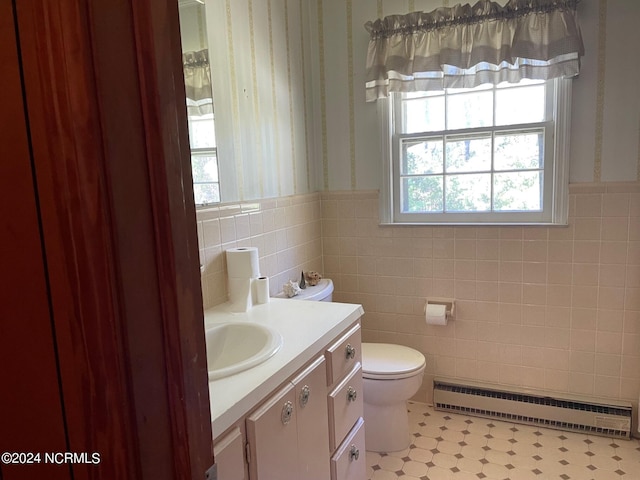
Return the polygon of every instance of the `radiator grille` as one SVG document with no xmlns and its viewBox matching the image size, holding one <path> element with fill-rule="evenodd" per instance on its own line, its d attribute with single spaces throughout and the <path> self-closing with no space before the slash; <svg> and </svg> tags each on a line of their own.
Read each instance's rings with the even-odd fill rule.
<svg viewBox="0 0 640 480">
<path fill-rule="evenodd" d="M 434 408 L 441 410 L 534 425 L 619 438 L 630 438 L 631 406 L 618 406 L 570 400 L 542 395 L 527 394 L 435 381 L 434 386 Z"/>
</svg>

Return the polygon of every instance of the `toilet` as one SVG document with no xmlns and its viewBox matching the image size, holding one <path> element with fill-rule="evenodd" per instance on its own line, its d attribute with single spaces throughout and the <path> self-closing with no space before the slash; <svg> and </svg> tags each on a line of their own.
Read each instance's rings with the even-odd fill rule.
<svg viewBox="0 0 640 480">
<path fill-rule="evenodd" d="M 424 355 L 415 349 L 401 345 L 382 343 L 362 343 L 363 384 L 365 429 L 365 441 L 367 450 L 377 452 L 393 452 L 403 450 L 409 446 L 411 441 L 407 408 L 407 400 L 417 393 L 422 383 L 426 363 Z"/>
<path fill-rule="evenodd" d="M 365 425 L 365 442 L 367 451 L 382 452 L 395 452 L 409 447 L 411 441 L 407 408 L 407 400 L 417 393 L 422 383 L 426 363 L 424 355 L 416 350 L 406 346 L 383 343 L 362 343 L 363 398 Z M 295 299 L 317 301 L 332 301 L 333 283 L 331 279 L 322 279 L 317 286 L 307 288 L 294 297 Z M 281 298 L 287 298 L 283 292 L 275 296 Z"/>
</svg>

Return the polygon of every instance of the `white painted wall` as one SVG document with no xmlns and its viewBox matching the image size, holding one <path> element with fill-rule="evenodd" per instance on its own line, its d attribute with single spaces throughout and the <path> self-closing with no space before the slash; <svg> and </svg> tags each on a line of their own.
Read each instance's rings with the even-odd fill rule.
<svg viewBox="0 0 640 480">
<path fill-rule="evenodd" d="M 448 0 L 206 0 L 206 15 L 215 99 L 223 202 L 279 197 L 316 191 L 379 189 L 381 165 L 375 103 L 364 103 L 365 61 L 368 35 L 363 26 L 365 22 L 383 16 L 447 6 Z M 640 180 L 640 64 L 636 62 L 634 48 L 640 44 L 640 3 L 636 0 L 582 0 L 578 9 L 586 51 L 580 76 L 574 80 L 570 177 L 572 183 Z"/>
<path fill-rule="evenodd" d="M 311 77 L 309 60 L 312 56 L 311 39 L 308 27 L 308 2 L 283 0 L 207 0 L 206 5 L 206 16 L 212 72 L 222 201 L 227 202 L 279 197 L 316 191 L 312 168 L 313 144 L 313 114 Z"/>
<path fill-rule="evenodd" d="M 205 11 L 203 5 L 194 1 L 193 3 L 181 5 L 179 9 L 179 15 L 181 32 L 182 52 L 198 51 L 208 47 L 208 41 L 206 29 Z"/>
<path fill-rule="evenodd" d="M 581 75 L 574 81 L 572 117 L 573 121 L 569 180 L 573 183 L 639 180 L 640 108 L 640 68 L 634 50 L 640 43 L 640 3 L 636 0 L 617 0 L 606 2 L 585 0 L 577 6 L 586 52 L 583 58 Z M 319 136 L 326 139 L 326 148 L 315 161 L 324 162 L 328 180 L 317 185 L 322 190 L 362 190 L 379 188 L 380 156 L 377 142 L 376 111 L 375 103 L 364 103 L 364 64 L 368 35 L 363 26 L 366 21 L 392 14 L 401 14 L 416 10 L 430 11 L 449 2 L 422 0 L 408 1 L 386 0 L 322 0 L 320 11 L 325 41 L 319 50 L 324 52 L 326 94 L 320 101 L 320 108 L 325 110 L 330 121 L 318 124 Z M 351 116 L 356 120 L 350 130 L 348 121 Z M 353 98 L 349 98 L 349 87 L 353 84 Z M 600 30 L 601 18 L 605 29 Z M 355 179 L 349 174 L 355 170 Z"/>
</svg>

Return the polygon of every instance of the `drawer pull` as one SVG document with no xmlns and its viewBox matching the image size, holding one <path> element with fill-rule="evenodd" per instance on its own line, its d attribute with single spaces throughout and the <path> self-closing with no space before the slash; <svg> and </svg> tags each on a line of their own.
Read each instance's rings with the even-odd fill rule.
<svg viewBox="0 0 640 480">
<path fill-rule="evenodd" d="M 345 353 L 347 359 L 351 359 L 355 358 L 356 353 L 356 349 L 350 343 L 346 345 Z"/>
<path fill-rule="evenodd" d="M 350 386 L 349 385 L 347 393 L 347 397 L 348 401 L 352 402 L 356 401 L 357 396 L 357 392 L 356 389 Z"/>
<path fill-rule="evenodd" d="M 308 385 L 304 385 L 301 390 L 299 398 L 299 402 L 301 407 L 304 408 L 308 402 L 309 401 L 310 393 L 310 388 Z"/>
<path fill-rule="evenodd" d="M 291 401 L 287 401 L 284 405 L 282 411 L 281 418 L 282 424 L 287 425 L 291 420 L 291 419 L 293 412 L 293 405 Z"/>
<path fill-rule="evenodd" d="M 355 445 L 352 445 L 349 454 L 350 460 L 352 461 L 356 460 L 357 461 L 359 457 L 359 449 L 357 449 Z"/>
</svg>

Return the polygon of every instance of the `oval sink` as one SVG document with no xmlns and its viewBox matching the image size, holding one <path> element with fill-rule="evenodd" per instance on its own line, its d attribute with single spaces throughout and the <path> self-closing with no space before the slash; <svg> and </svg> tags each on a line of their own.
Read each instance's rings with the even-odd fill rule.
<svg viewBox="0 0 640 480">
<path fill-rule="evenodd" d="M 209 380 L 222 378 L 249 369 L 265 361 L 276 353 L 282 345 L 282 336 L 275 330 L 259 323 L 224 323 L 206 329 L 206 343 Z"/>
</svg>

